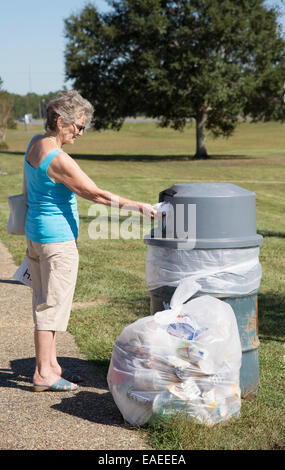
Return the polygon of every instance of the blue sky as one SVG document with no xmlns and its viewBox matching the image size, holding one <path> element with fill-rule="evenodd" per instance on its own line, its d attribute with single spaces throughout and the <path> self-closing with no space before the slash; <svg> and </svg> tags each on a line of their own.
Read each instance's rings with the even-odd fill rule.
<svg viewBox="0 0 285 470">
<path fill-rule="evenodd" d="M 0 0 L 0 76 L 4 83 L 2 87 L 10 92 L 24 95 L 29 92 L 42 94 L 62 89 L 64 84 L 64 55 L 65 41 L 63 33 L 63 20 L 72 14 L 80 11 L 88 1 L 74 0 Z M 284 0 L 267 0 L 267 5 L 276 4 L 282 7 L 284 13 L 280 21 L 285 32 L 285 9 Z M 105 0 L 93 0 L 92 2 L 101 11 L 105 11 L 109 8 Z M 68 82 L 66 86 L 70 88 Z"/>
</svg>

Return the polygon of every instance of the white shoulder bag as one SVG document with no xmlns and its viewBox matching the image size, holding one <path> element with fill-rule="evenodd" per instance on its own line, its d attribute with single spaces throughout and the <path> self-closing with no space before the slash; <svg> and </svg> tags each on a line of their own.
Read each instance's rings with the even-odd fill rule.
<svg viewBox="0 0 285 470">
<path fill-rule="evenodd" d="M 26 215 L 28 207 L 27 202 L 27 186 L 25 172 L 25 163 L 24 161 L 23 174 L 23 192 L 20 194 L 8 197 L 8 201 L 10 212 L 9 218 L 6 230 L 9 234 L 18 235 L 25 235 L 25 223 Z"/>
</svg>

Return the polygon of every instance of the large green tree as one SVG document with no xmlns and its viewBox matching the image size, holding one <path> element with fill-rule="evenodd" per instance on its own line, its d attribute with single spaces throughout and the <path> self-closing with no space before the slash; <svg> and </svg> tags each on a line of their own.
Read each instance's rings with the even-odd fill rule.
<svg viewBox="0 0 285 470">
<path fill-rule="evenodd" d="M 263 0 L 127 0 L 109 1 L 112 8 L 108 13 L 100 14 L 92 4 L 86 5 L 78 16 L 73 15 L 65 21 L 65 33 L 67 40 L 65 55 L 66 63 L 66 77 L 73 80 L 74 84 L 95 106 L 94 128 L 100 129 L 109 127 L 119 129 L 127 116 L 136 116 L 141 113 L 160 120 L 160 125 L 182 130 L 189 119 L 196 119 L 196 158 L 207 158 L 206 131 L 210 131 L 216 136 L 228 136 L 232 134 L 240 117 L 248 116 L 255 120 L 284 119 L 283 85 L 285 74 L 285 43 L 278 25 L 278 15 L 275 9 L 266 7 Z"/>
</svg>

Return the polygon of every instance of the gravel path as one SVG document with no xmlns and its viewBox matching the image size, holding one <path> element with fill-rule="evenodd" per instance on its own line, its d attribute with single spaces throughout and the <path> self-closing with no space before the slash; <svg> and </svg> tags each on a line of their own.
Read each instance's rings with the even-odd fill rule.
<svg viewBox="0 0 285 470">
<path fill-rule="evenodd" d="M 0 241 L 0 313 L 1 317 L 0 346 L 0 450 L 44 450 L 139 450 L 150 449 L 137 431 L 125 424 L 108 390 L 106 379 L 79 351 L 71 335 L 67 332 L 58 334 L 57 351 L 61 364 L 84 376 L 86 380 L 76 392 L 53 392 L 33 393 L 32 388 L 32 377 L 34 366 L 33 326 L 31 308 L 32 290 L 12 279 L 16 267 L 9 252 Z"/>
</svg>

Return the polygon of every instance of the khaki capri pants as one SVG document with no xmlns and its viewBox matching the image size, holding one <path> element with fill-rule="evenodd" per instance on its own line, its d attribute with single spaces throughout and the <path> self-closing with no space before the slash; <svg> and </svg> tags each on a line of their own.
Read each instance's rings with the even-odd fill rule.
<svg viewBox="0 0 285 470">
<path fill-rule="evenodd" d="M 66 331 L 70 315 L 77 276 L 79 259 L 77 247 L 75 240 L 65 242 L 51 243 L 37 243 L 27 239 L 27 253 L 29 269 L 31 275 L 33 292 L 33 316 L 35 328 L 37 330 Z"/>
</svg>

